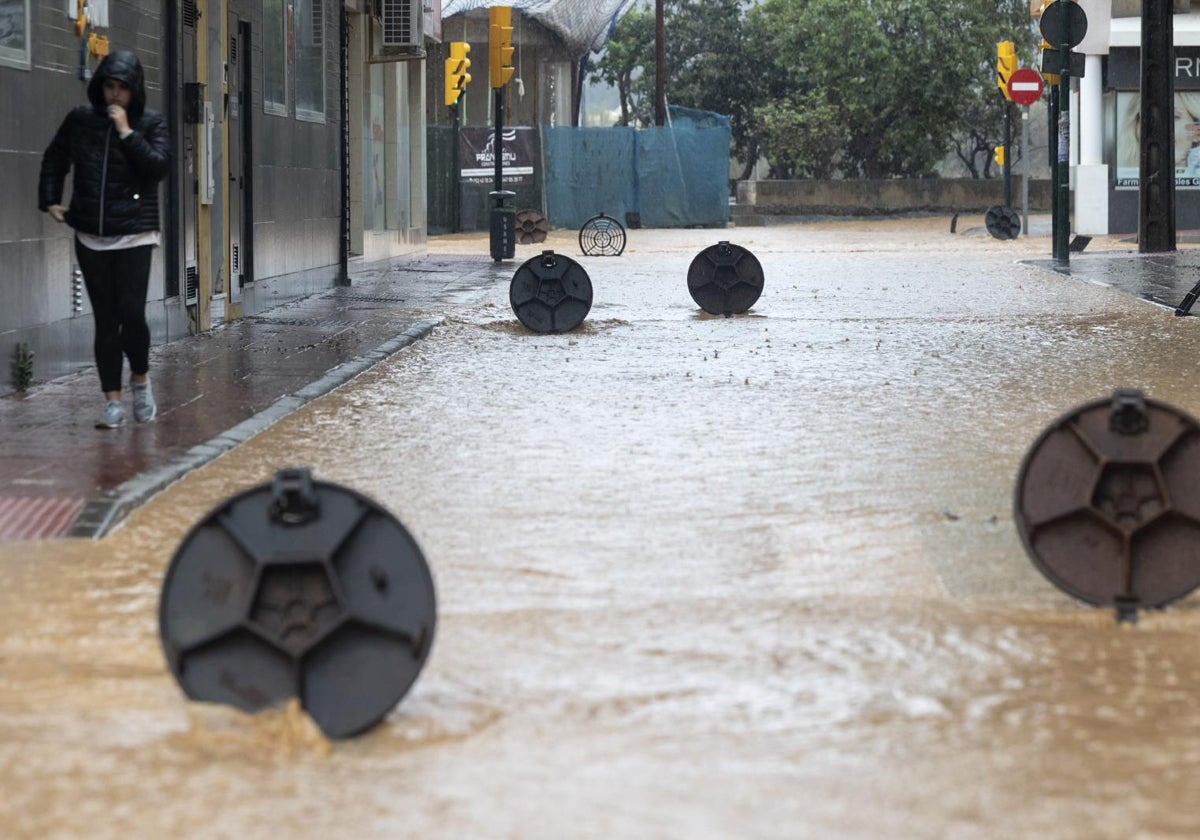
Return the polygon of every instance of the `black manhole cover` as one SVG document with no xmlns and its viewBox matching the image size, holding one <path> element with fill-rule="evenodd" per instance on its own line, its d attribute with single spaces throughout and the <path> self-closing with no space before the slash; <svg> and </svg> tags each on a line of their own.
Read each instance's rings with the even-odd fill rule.
<svg viewBox="0 0 1200 840">
<path fill-rule="evenodd" d="M 518 244 L 537 244 L 545 241 L 548 235 L 548 220 L 539 211 L 531 209 L 517 211 L 515 218 L 515 226 L 516 240 Z"/>
<path fill-rule="evenodd" d="M 349 488 L 312 480 L 308 470 L 280 470 L 272 483 L 260 485 L 224 501 L 191 529 L 171 560 L 162 589 L 159 616 L 161 640 L 170 669 L 189 699 L 229 704 L 253 713 L 295 697 L 329 738 L 350 737 L 378 723 L 410 690 L 430 651 L 437 619 L 432 577 L 419 547 L 403 526 L 383 508 Z"/>
<path fill-rule="evenodd" d="M 1001 205 L 997 205 L 988 209 L 985 214 L 985 226 L 989 233 L 995 238 L 1003 240 L 1014 239 L 1018 237 L 1021 231 L 1021 221 L 1019 215 L 1012 209 Z"/>
<path fill-rule="evenodd" d="M 751 308 L 761 295 L 764 284 L 764 277 L 761 265 L 755 256 L 743 247 L 722 241 L 701 251 L 693 260 L 689 267 L 687 278 L 688 289 L 694 301 L 705 311 L 711 314 L 724 315 L 740 314 Z"/>
<path fill-rule="evenodd" d="M 1022 542 L 1036 566 L 1056 586 L 1083 601 L 1124 610 L 1161 607 L 1200 586 L 1200 427 L 1194 419 L 1169 405 L 1143 397 L 1137 390 L 1118 390 L 1111 399 L 1086 403 L 1056 420 L 1036 440 L 1021 465 L 1015 489 L 1015 520 Z"/>
<path fill-rule="evenodd" d="M 573 259 L 545 250 L 541 255 L 528 260 L 517 269 L 510 284 L 510 304 L 519 321 L 528 328 L 538 333 L 562 333 L 572 330 L 581 324 L 590 310 L 593 299 L 592 286 L 587 272 Z"/>
</svg>

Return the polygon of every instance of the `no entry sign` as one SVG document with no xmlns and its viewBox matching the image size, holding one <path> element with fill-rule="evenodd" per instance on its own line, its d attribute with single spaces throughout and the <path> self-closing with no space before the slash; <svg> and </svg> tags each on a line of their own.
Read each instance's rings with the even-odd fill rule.
<svg viewBox="0 0 1200 840">
<path fill-rule="evenodd" d="M 1007 86 L 1011 100 L 1021 105 L 1029 105 L 1038 100 L 1043 92 L 1044 86 L 1043 80 L 1039 73 L 1029 68 L 1019 68 L 1010 75 Z"/>
</svg>

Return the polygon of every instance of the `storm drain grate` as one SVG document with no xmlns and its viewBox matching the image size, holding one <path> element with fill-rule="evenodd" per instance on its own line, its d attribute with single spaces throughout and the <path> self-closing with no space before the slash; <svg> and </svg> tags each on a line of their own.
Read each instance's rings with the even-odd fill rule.
<svg viewBox="0 0 1200 840">
<path fill-rule="evenodd" d="M 324 298 L 350 302 L 396 303 L 407 303 L 407 298 L 391 296 L 380 296 L 349 294 L 333 292 L 324 296 Z"/>
<path fill-rule="evenodd" d="M 279 326 L 310 327 L 324 327 L 347 328 L 359 325 L 360 321 L 351 321 L 333 318 L 308 318 L 280 319 L 258 316 L 254 316 L 251 320 L 257 323 Z"/>
</svg>

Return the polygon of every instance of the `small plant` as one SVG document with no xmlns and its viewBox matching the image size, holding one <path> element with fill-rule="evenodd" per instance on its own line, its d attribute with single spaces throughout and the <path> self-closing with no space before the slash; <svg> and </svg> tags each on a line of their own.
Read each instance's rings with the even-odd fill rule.
<svg viewBox="0 0 1200 840">
<path fill-rule="evenodd" d="M 35 354 L 27 342 L 19 342 L 16 346 L 11 365 L 11 369 L 14 387 L 19 392 L 25 392 L 33 383 L 33 361 Z"/>
</svg>

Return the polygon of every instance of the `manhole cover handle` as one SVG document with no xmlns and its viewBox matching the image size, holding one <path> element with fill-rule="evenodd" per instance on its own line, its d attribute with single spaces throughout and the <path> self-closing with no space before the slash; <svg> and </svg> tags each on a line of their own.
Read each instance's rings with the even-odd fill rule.
<svg viewBox="0 0 1200 840">
<path fill-rule="evenodd" d="M 1141 391 L 1134 389 L 1119 389 L 1114 392 L 1112 403 L 1112 411 L 1109 424 L 1111 430 L 1122 435 L 1137 435 L 1145 431 L 1148 425 L 1145 400 L 1144 396 Z"/>
<path fill-rule="evenodd" d="M 310 470 L 303 468 L 290 468 L 277 471 L 272 482 L 272 501 L 268 512 L 272 520 L 288 526 L 303 525 L 316 519 L 319 514 L 319 503 L 314 489 Z"/>
</svg>

